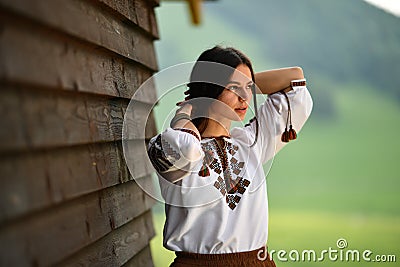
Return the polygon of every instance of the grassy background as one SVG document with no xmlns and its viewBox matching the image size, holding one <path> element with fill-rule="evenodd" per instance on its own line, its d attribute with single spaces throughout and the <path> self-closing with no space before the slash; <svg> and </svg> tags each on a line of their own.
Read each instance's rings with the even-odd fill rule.
<svg viewBox="0 0 400 267">
<path fill-rule="evenodd" d="M 316 106 L 309 120 L 299 134 L 299 139 L 291 143 L 276 156 L 270 172 L 267 177 L 270 215 L 268 246 L 270 250 L 312 249 L 319 252 L 330 247 L 336 249 L 336 241 L 340 238 L 345 238 L 348 243 L 348 249 L 371 250 L 374 254 L 395 254 L 399 263 L 400 259 L 399 155 L 400 143 L 397 131 L 400 131 L 400 107 L 399 100 L 392 91 L 386 94 L 385 87 L 380 88 L 376 85 L 360 78 L 356 73 L 345 81 L 340 80 L 313 69 L 310 63 L 305 69 L 309 87 Z M 195 60 L 202 50 L 219 43 L 235 46 L 244 51 L 253 61 L 256 70 L 278 67 L 282 67 L 277 56 L 269 57 L 265 55 L 266 44 L 256 38 L 252 32 L 228 23 L 223 19 L 230 14 L 222 14 L 211 5 L 224 5 L 225 1 L 220 1 L 206 6 L 205 24 L 198 28 L 193 28 L 189 23 L 186 10 L 182 4 L 164 4 L 157 10 L 161 39 L 157 44 L 160 69 L 181 62 Z M 152 254 L 156 267 L 168 266 L 174 257 L 173 253 L 162 247 L 162 228 L 165 219 L 162 204 L 158 203 L 153 210 L 154 221 L 157 235 L 151 242 Z M 398 263 L 332 262 L 327 259 L 323 262 L 314 263 L 304 262 L 280 262 L 275 259 L 278 266 L 398 266 Z M 180 98 L 176 94 L 165 97 L 155 109 L 157 124 L 160 130 L 165 116 Z M 345 45 L 346 39 L 341 39 L 343 49 L 352 49 L 352 44 Z M 347 1 L 330 1 L 330 11 L 336 2 L 343 6 Z M 399 78 L 392 75 L 387 77 L 394 85 Z M 346 57 L 346 61 L 355 62 L 358 57 L 350 58 Z M 355 47 L 347 55 L 353 54 L 360 47 Z M 400 25 L 398 20 L 390 18 L 391 22 Z M 335 15 L 332 10 L 332 14 L 326 11 L 324 16 Z M 307 34 L 312 35 L 312 29 L 307 28 Z M 228 11 L 238 2 L 234 0 Z M 377 43 L 385 44 L 384 38 Z M 322 2 L 310 1 L 315 5 Z M 393 54 L 393 62 L 398 57 Z M 378 54 L 385 50 L 384 45 Z M 373 76 L 375 72 L 366 72 Z M 234 14 L 236 19 L 240 12 Z M 239 17 L 245 21 L 247 17 Z M 243 3 L 239 6 L 244 10 Z M 393 70 L 388 64 L 387 69 Z M 251 220 L 258 219 L 256 215 Z M 379 13 L 380 18 L 385 14 Z M 319 25 L 326 26 L 326 22 Z"/>
</svg>

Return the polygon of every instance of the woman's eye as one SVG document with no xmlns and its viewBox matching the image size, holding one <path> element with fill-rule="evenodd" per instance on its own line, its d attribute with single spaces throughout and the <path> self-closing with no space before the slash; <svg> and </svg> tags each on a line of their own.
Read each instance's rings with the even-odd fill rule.
<svg viewBox="0 0 400 267">
<path fill-rule="evenodd" d="M 240 87 L 236 86 L 232 85 L 234 86 L 229 86 L 228 89 L 234 91 L 238 90 L 239 88 Z"/>
<path fill-rule="evenodd" d="M 253 88 L 254 84 L 248 84 L 246 88 L 250 90 Z"/>
</svg>

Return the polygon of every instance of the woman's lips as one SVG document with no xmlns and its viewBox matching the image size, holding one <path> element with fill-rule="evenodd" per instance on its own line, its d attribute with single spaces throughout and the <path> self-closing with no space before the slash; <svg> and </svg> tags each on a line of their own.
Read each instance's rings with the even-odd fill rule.
<svg viewBox="0 0 400 267">
<path fill-rule="evenodd" d="M 244 108 L 236 108 L 235 111 L 239 113 L 244 113 L 242 114 L 246 113 L 247 109 L 247 107 L 242 107 Z"/>
</svg>

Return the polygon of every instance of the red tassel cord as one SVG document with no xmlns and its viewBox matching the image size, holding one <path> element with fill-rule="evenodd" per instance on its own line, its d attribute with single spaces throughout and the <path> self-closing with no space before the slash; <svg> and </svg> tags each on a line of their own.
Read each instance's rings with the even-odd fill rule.
<svg viewBox="0 0 400 267">
<path fill-rule="evenodd" d="M 282 90 L 283 91 L 280 91 L 285 97 L 287 101 L 288 107 L 288 115 L 287 117 L 285 129 L 281 137 L 281 141 L 284 142 L 289 142 L 290 140 L 294 140 L 297 138 L 297 134 L 295 130 L 294 130 L 292 126 L 291 115 L 291 111 L 290 102 L 288 97 L 286 93 Z M 289 132 L 287 129 L 289 124 Z"/>
</svg>

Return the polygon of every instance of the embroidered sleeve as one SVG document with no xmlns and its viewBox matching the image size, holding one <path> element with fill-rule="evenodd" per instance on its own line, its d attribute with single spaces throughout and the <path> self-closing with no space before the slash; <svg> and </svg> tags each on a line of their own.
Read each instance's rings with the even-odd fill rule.
<svg viewBox="0 0 400 267">
<path fill-rule="evenodd" d="M 152 138 L 149 143 L 148 148 L 148 154 L 153 166 L 160 175 L 170 181 L 175 182 L 181 179 L 190 172 L 197 163 L 200 162 L 204 154 L 201 148 L 200 142 L 196 133 L 192 133 L 187 129 L 177 129 L 167 128 L 164 132 Z"/>
<path fill-rule="evenodd" d="M 259 109 L 258 116 L 259 129 L 258 134 L 258 140 L 256 146 L 262 161 L 264 163 L 271 159 L 278 152 L 284 147 L 286 143 L 282 142 L 281 139 L 282 134 L 285 130 L 288 113 L 288 106 L 284 95 L 280 93 L 278 93 L 268 96 L 266 102 L 261 105 Z M 313 104 L 312 99 L 306 86 L 297 86 L 287 93 L 290 102 L 293 127 L 298 133 L 308 118 L 311 112 Z M 252 137 L 251 144 L 254 140 L 256 129 L 255 122 L 253 119 L 244 129 L 248 136 Z"/>
</svg>

